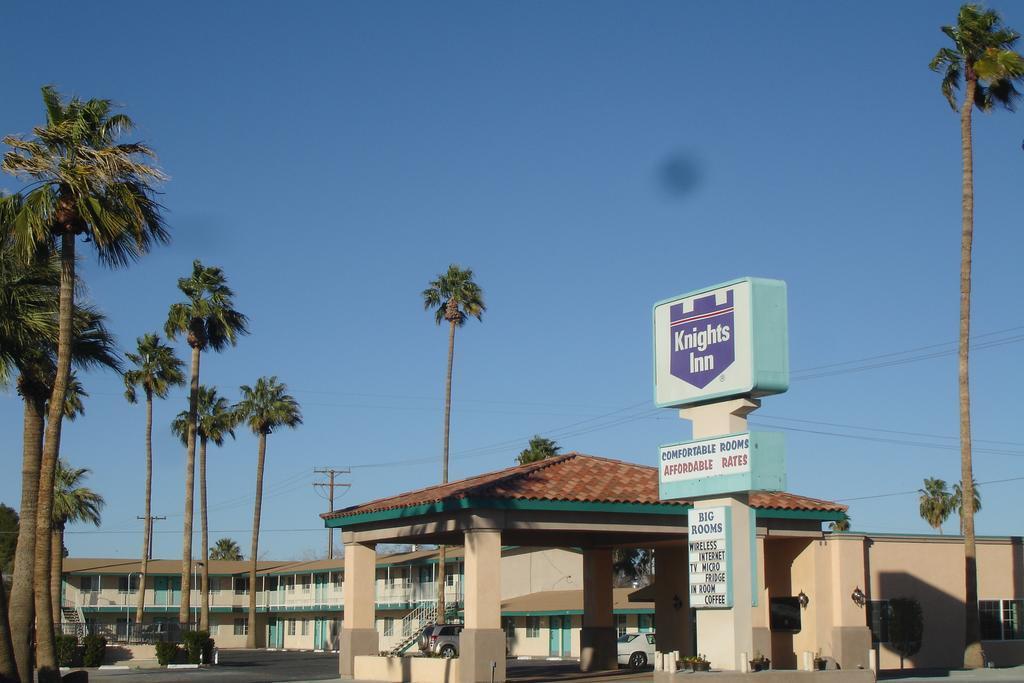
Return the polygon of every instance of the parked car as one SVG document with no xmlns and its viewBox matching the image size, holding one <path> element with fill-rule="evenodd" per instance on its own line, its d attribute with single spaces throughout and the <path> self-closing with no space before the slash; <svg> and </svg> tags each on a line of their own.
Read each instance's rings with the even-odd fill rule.
<svg viewBox="0 0 1024 683">
<path fill-rule="evenodd" d="M 628 666 L 633 669 L 640 669 L 646 666 L 653 658 L 655 650 L 655 633 L 625 633 L 617 639 L 617 659 L 619 664 Z"/>
<path fill-rule="evenodd" d="M 457 657 L 459 653 L 459 636 L 463 628 L 462 624 L 438 624 L 424 629 L 419 638 L 419 648 L 421 652 L 438 655 L 445 658 Z"/>
</svg>

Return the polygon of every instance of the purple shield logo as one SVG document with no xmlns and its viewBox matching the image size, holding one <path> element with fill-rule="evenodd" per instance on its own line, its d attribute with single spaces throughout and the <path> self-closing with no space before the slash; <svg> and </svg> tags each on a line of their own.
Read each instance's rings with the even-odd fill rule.
<svg viewBox="0 0 1024 683">
<path fill-rule="evenodd" d="M 721 291 L 670 307 L 671 359 L 670 371 L 672 375 L 702 390 L 735 361 L 733 289 L 724 291 L 724 300 L 715 300 L 723 295 Z"/>
</svg>

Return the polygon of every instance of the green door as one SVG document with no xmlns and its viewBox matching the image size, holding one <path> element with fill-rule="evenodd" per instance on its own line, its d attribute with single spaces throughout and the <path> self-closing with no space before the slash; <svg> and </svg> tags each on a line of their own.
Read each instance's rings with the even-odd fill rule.
<svg viewBox="0 0 1024 683">
<path fill-rule="evenodd" d="M 282 648 L 283 632 L 282 624 L 280 619 L 271 619 L 268 624 L 267 645 L 268 648 Z"/>
<path fill-rule="evenodd" d="M 323 618 L 316 618 L 314 622 L 314 644 L 313 646 L 315 650 L 327 650 L 327 620 Z"/>
<path fill-rule="evenodd" d="M 569 616 L 551 616 L 549 619 L 549 656 L 569 656 L 571 652 L 571 624 Z"/>
<path fill-rule="evenodd" d="M 327 603 L 327 598 L 326 594 L 327 590 L 328 578 L 328 574 L 314 574 L 314 597 L 315 603 L 319 605 Z"/>
<path fill-rule="evenodd" d="M 168 577 L 162 576 L 154 577 L 154 599 L 156 605 L 168 605 Z"/>
</svg>

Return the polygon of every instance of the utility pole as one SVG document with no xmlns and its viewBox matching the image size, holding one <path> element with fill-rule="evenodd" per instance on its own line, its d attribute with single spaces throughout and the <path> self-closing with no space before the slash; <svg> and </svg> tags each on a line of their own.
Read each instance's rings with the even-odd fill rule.
<svg viewBox="0 0 1024 683">
<path fill-rule="evenodd" d="M 328 500 L 328 512 L 334 512 L 334 506 L 335 496 L 334 494 L 335 488 L 350 488 L 350 483 L 336 481 L 336 476 L 340 474 L 350 474 L 350 468 L 344 468 L 322 467 L 320 468 L 314 468 L 314 474 L 320 474 L 327 475 L 328 481 L 318 481 L 313 483 L 314 488 L 326 490 L 326 496 L 319 494 Z M 328 559 L 333 559 L 334 532 L 333 528 L 328 527 L 328 542 L 327 551 Z"/>
<path fill-rule="evenodd" d="M 151 515 L 146 522 L 148 526 L 148 532 L 149 544 L 147 550 L 147 560 L 152 560 L 153 536 L 153 520 L 167 520 L 166 516 L 153 516 Z M 137 519 L 146 520 L 146 516 L 137 516 Z"/>
</svg>

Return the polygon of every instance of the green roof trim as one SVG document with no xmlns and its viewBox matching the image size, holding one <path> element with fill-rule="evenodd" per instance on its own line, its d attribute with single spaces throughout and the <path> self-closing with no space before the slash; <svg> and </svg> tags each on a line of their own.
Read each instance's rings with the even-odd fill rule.
<svg viewBox="0 0 1024 683">
<path fill-rule="evenodd" d="M 363 513 L 324 520 L 326 528 L 340 528 L 373 522 L 418 517 L 431 514 L 471 509 L 539 510 L 577 512 L 617 512 L 631 514 L 650 514 L 686 516 L 692 504 L 596 502 L 555 500 L 535 500 L 501 499 L 481 497 L 467 497 L 459 499 L 451 499 L 430 503 Z M 777 508 L 754 508 L 758 518 L 819 520 L 817 521 L 837 521 L 845 518 L 846 514 L 839 511 L 809 510 L 793 510 Z"/>
<path fill-rule="evenodd" d="M 559 616 L 574 616 L 583 614 L 583 609 L 571 609 L 567 610 L 537 610 L 509 611 L 503 610 L 500 615 L 504 617 Z M 654 614 L 654 608 L 624 608 L 613 610 L 613 614 Z"/>
</svg>

